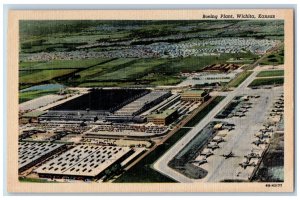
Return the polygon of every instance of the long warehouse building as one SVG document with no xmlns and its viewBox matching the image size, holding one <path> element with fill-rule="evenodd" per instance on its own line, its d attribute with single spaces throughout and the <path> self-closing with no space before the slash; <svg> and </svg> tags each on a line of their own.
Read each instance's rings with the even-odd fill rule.
<svg viewBox="0 0 300 200">
<path fill-rule="evenodd" d="M 41 166 L 35 170 L 38 173 L 39 177 L 48 178 L 57 178 L 80 179 L 95 179 L 100 178 L 110 171 L 112 171 L 108 169 L 119 168 L 121 163 L 132 154 L 135 152 L 128 147 L 107 146 L 85 145 L 79 145 L 73 148 Z"/>
<path fill-rule="evenodd" d="M 48 143 L 28 142 L 21 142 L 19 143 L 18 152 L 18 169 L 19 173 L 24 171 L 34 166 L 47 158 L 52 155 L 64 149 L 65 148 L 65 144 Z"/>
</svg>

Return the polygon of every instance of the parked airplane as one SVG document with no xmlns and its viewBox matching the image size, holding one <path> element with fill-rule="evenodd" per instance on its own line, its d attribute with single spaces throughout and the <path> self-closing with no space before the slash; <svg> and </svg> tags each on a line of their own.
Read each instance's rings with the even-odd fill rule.
<svg viewBox="0 0 300 200">
<path fill-rule="evenodd" d="M 207 148 L 209 148 L 213 150 L 219 148 L 220 148 L 218 144 L 213 144 L 209 143 L 207 146 Z"/>
<path fill-rule="evenodd" d="M 209 151 L 205 153 L 201 152 L 200 155 L 207 157 L 206 158 L 214 154 L 212 153 L 214 152 Z"/>
<path fill-rule="evenodd" d="M 225 140 L 221 137 L 217 138 L 212 140 L 212 141 L 217 143 L 218 144 L 222 142 L 225 142 Z"/>
<path fill-rule="evenodd" d="M 261 158 L 261 157 L 258 153 L 254 153 L 252 152 L 243 157 L 247 158 L 247 160 L 250 160 L 252 158 Z"/>
<path fill-rule="evenodd" d="M 250 163 L 248 160 L 239 164 L 243 169 L 245 169 L 249 166 L 254 166 L 255 168 L 256 164 L 254 162 Z"/>
<path fill-rule="evenodd" d="M 261 144 L 267 144 L 267 142 L 265 141 L 263 141 L 259 139 L 257 140 L 253 142 L 251 142 L 257 146 L 259 146 Z"/>
<path fill-rule="evenodd" d="M 222 156 L 226 158 L 225 159 L 231 158 L 232 157 L 236 157 L 232 151 L 231 152 L 227 154 L 223 154 Z"/>
<path fill-rule="evenodd" d="M 197 163 L 199 166 L 208 162 L 206 159 L 201 159 L 203 160 L 193 160 L 189 162 L 191 163 Z"/>
</svg>

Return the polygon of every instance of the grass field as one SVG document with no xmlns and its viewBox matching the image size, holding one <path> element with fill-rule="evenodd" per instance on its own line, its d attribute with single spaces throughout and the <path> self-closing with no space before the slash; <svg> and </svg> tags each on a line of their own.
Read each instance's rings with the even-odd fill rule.
<svg viewBox="0 0 300 200">
<path fill-rule="evenodd" d="M 262 78 L 258 79 L 252 80 L 254 81 L 250 83 L 249 86 L 251 87 L 266 85 L 272 85 L 277 84 L 282 85 L 284 82 L 284 78 Z"/>
<path fill-rule="evenodd" d="M 91 43 L 95 43 L 99 40 L 104 39 L 115 39 L 127 37 L 129 35 L 128 33 L 116 32 L 115 33 L 105 34 L 92 34 L 88 33 L 84 34 L 79 34 L 75 33 L 67 35 L 63 34 L 65 35 L 60 34 L 59 36 L 61 37 L 48 37 L 44 39 L 47 39 L 47 41 L 43 43 L 45 44 L 53 44 L 68 43 L 72 44 L 81 43 L 86 43 L 90 44 Z"/>
<path fill-rule="evenodd" d="M 150 73 L 138 80 L 141 83 L 143 83 L 147 85 L 157 86 L 164 85 L 175 85 L 181 82 L 182 80 L 182 78 L 178 76 L 169 75 L 165 75 L 158 73 Z"/>
<path fill-rule="evenodd" d="M 160 157 L 169 149 L 181 138 L 186 134 L 187 134 L 190 129 L 188 128 L 181 128 L 168 139 L 161 145 L 160 145 L 143 159 L 134 166 L 127 171 L 114 181 L 115 182 L 119 183 L 130 182 L 156 183 L 161 182 L 175 182 L 174 180 L 167 177 L 161 174 L 153 169 L 152 166 L 159 157 Z"/>
<path fill-rule="evenodd" d="M 155 80 L 149 83 L 149 84 L 154 86 L 167 85 L 174 85 L 179 84 L 182 80 L 181 78 L 174 76 L 158 76 L 160 75 L 156 76 Z"/>
<path fill-rule="evenodd" d="M 24 92 L 19 92 L 19 103 L 22 103 L 36 98 L 50 94 L 54 94 L 58 92 L 60 90 L 55 89 L 53 90 L 39 90 Z"/>
<path fill-rule="evenodd" d="M 31 86 L 43 82 L 48 82 L 59 77 L 64 76 L 66 79 L 60 82 L 66 85 L 72 86 L 89 87 L 108 87 L 113 86 L 118 87 L 134 85 L 145 85 L 149 86 L 170 85 L 175 85 L 181 82 L 183 80 L 179 77 L 180 72 L 192 72 L 199 71 L 208 65 L 218 63 L 226 63 L 227 60 L 231 58 L 235 59 L 238 55 L 224 54 L 220 56 L 184 57 L 186 58 L 155 58 L 147 59 L 125 58 L 113 59 L 105 58 L 74 60 L 55 60 L 47 62 L 21 62 L 19 65 L 21 70 L 19 74 L 20 78 L 20 82 L 22 86 L 26 85 Z M 252 59 L 254 56 L 248 53 L 243 55 Z"/>
<path fill-rule="evenodd" d="M 49 81 L 58 77 L 64 76 L 72 73 L 76 71 L 76 69 L 61 69 L 59 70 L 37 70 L 37 71 L 30 74 L 26 74 L 26 75 L 20 77 L 19 82 L 21 84 L 37 84 L 42 82 Z"/>
<path fill-rule="evenodd" d="M 263 71 L 258 74 L 257 77 L 265 77 L 280 76 L 284 76 L 284 70 L 274 70 L 270 71 Z"/>
<path fill-rule="evenodd" d="M 141 59 L 124 68 L 122 68 L 113 72 L 102 75 L 91 80 L 108 81 L 109 81 L 116 80 L 114 81 L 130 80 L 134 80 L 142 77 L 154 70 L 155 67 L 157 67 L 162 64 L 166 61 L 162 59 Z"/>
<path fill-rule="evenodd" d="M 22 177 L 23 178 L 19 178 L 20 183 L 21 182 L 25 182 L 38 183 L 58 183 L 55 181 L 50 181 L 43 179 L 34 178 L 30 178 Z"/>
<path fill-rule="evenodd" d="M 21 69 L 25 69 L 29 68 L 28 69 L 32 68 L 37 65 L 44 64 L 46 64 L 46 62 L 36 61 L 29 61 L 31 62 L 27 61 L 29 62 L 20 62 L 19 64 L 19 68 Z"/>
<path fill-rule="evenodd" d="M 124 67 L 125 64 L 132 63 L 135 59 L 133 58 L 121 58 L 114 60 L 101 64 L 91 67 L 78 73 L 78 74 L 80 77 L 81 78 L 86 78 L 93 77 L 97 75 L 105 73 L 109 71 L 113 71 L 118 69 Z"/>
<path fill-rule="evenodd" d="M 99 82 L 95 81 L 97 82 L 84 82 L 78 85 L 78 87 L 123 87 L 132 86 L 136 86 L 135 83 L 136 82 L 119 82 L 115 81 L 109 82 L 108 81 L 104 82 Z"/>
<path fill-rule="evenodd" d="M 55 60 L 47 62 L 22 62 L 18 65 L 21 67 L 19 68 L 23 70 L 42 69 L 40 70 L 47 69 L 68 69 L 87 68 L 107 61 L 111 59 L 105 58 L 98 58 L 94 59 L 90 59 L 72 60 Z"/>
<path fill-rule="evenodd" d="M 192 127 L 199 123 L 215 106 L 225 98 L 224 96 L 217 96 L 215 99 L 204 108 L 195 115 L 189 122 L 185 124 L 185 127 Z"/>
<path fill-rule="evenodd" d="M 241 72 L 237 77 L 230 81 L 227 85 L 227 87 L 237 87 L 248 77 L 253 73 L 250 71 L 243 71 L 245 72 Z"/>
<path fill-rule="evenodd" d="M 279 65 L 284 64 L 284 51 L 282 47 L 280 50 L 271 54 L 265 58 L 260 62 L 260 65 Z"/>
</svg>

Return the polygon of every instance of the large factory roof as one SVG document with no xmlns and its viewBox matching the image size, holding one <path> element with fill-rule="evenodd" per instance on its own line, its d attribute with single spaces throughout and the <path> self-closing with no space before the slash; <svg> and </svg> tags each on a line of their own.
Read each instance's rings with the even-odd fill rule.
<svg viewBox="0 0 300 200">
<path fill-rule="evenodd" d="M 163 100 L 163 98 L 168 97 L 172 94 L 168 91 L 153 91 L 148 94 L 139 98 L 132 102 L 126 105 L 117 111 L 116 110 L 115 115 L 123 115 L 133 116 L 143 111 L 146 106 L 149 105 L 154 104 L 156 101 L 157 103 Z"/>
<path fill-rule="evenodd" d="M 129 147 L 104 146 L 84 145 L 79 145 L 62 154 L 58 157 L 48 162 L 37 169 L 36 172 L 40 174 L 48 174 L 70 176 L 87 176 L 92 177 L 96 176 L 106 169 L 126 154 L 130 151 Z"/>
<path fill-rule="evenodd" d="M 18 158 L 19 156 L 18 163 L 18 167 L 19 169 L 22 168 L 31 163 L 34 162 L 42 157 L 47 154 L 54 151 L 64 145 L 64 144 L 44 143 L 25 142 L 21 142 L 20 144 L 19 142 L 18 153 Z"/>
<path fill-rule="evenodd" d="M 147 94 L 150 90 L 142 89 L 128 89 L 126 88 L 122 89 L 93 89 L 88 93 L 54 107 L 50 110 L 66 110 L 71 111 L 90 110 L 113 111 L 126 104 L 133 101 L 141 96 Z"/>
<path fill-rule="evenodd" d="M 22 117 L 29 117 L 27 118 L 37 117 L 41 116 L 41 115 L 46 113 L 46 111 L 40 111 L 36 110 L 38 111 L 33 111 L 23 114 Z"/>
</svg>

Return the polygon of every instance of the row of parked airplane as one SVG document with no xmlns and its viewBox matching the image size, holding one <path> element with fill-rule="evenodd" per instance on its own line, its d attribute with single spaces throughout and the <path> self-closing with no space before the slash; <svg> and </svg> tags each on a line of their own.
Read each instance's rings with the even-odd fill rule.
<svg viewBox="0 0 300 200">
<path fill-rule="evenodd" d="M 251 166 L 255 167 L 257 164 L 255 162 L 251 162 L 249 161 L 253 158 L 261 158 L 261 156 L 257 153 L 252 152 L 243 157 L 247 158 L 246 159 L 246 161 L 238 164 L 244 169 L 245 169 L 249 166 Z M 193 163 L 197 163 L 199 166 L 203 164 L 208 163 L 207 158 L 208 157 L 212 155 L 214 155 L 214 153 L 210 151 L 209 151 L 205 153 L 201 153 L 201 155 L 205 156 L 205 158 L 200 160 L 195 160 L 191 162 Z M 222 156 L 226 159 L 228 159 L 234 157 L 238 157 L 240 156 L 236 156 L 232 151 L 227 154 L 220 155 Z"/>
</svg>

